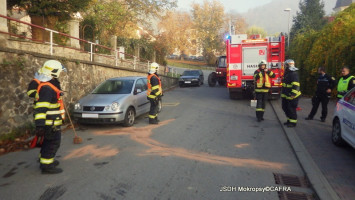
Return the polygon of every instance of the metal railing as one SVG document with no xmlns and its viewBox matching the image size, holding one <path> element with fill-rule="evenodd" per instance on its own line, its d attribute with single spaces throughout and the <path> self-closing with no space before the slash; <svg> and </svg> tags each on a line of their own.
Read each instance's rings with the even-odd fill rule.
<svg viewBox="0 0 355 200">
<path fill-rule="evenodd" d="M 59 47 L 71 49 L 83 53 L 87 53 L 90 55 L 89 60 L 92 62 L 100 62 L 101 59 L 94 59 L 97 57 L 101 57 L 106 58 L 111 60 L 113 65 L 117 67 L 121 63 L 125 63 L 135 70 L 141 70 L 148 71 L 151 61 L 145 59 L 139 58 L 133 55 L 117 51 L 119 49 L 114 49 L 106 46 L 79 38 L 54 30 L 33 24 L 15 19 L 15 18 L 8 17 L 0 14 L 0 17 L 8 20 L 9 32 L 1 31 L 0 29 L 0 33 L 9 35 L 10 37 L 14 37 L 29 41 L 39 42 L 50 46 L 48 54 L 55 55 L 54 47 Z M 49 41 L 35 39 L 31 34 L 31 37 L 27 37 L 27 34 L 12 33 L 11 26 L 15 26 L 11 22 L 16 24 L 17 27 L 20 23 L 23 26 L 27 26 L 27 30 L 32 33 L 33 28 L 37 28 L 49 33 Z M 70 40 L 68 41 L 75 40 L 79 41 L 80 48 L 76 48 L 66 44 L 68 39 Z M 54 39 L 55 35 L 65 38 L 65 44 L 55 43 Z M 86 44 L 89 45 L 90 49 L 89 51 L 85 51 L 84 45 Z M 124 55 L 125 59 L 120 59 L 120 54 Z M 108 51 L 110 53 L 104 53 Z"/>
</svg>

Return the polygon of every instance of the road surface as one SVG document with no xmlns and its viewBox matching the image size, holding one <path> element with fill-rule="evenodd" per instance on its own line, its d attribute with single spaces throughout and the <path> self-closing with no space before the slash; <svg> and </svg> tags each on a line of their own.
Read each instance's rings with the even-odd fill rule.
<svg viewBox="0 0 355 200">
<path fill-rule="evenodd" d="M 89 199 L 130 199 L 134 200 L 145 199 L 259 199 L 272 200 L 278 199 L 278 192 L 238 192 L 239 187 L 245 188 L 276 186 L 273 173 L 291 174 L 298 176 L 305 176 L 270 106 L 266 108 L 265 121 L 258 123 L 255 117 L 255 109 L 250 107 L 248 100 L 230 101 L 226 88 L 221 87 L 209 88 L 206 80 L 204 85 L 200 87 L 177 88 L 165 94 L 163 98 L 164 104 L 163 110 L 159 117 L 162 122 L 158 125 L 149 125 L 147 117 L 139 117 L 134 127 L 126 128 L 119 126 L 103 126 L 99 125 L 81 126 L 78 134 L 84 139 L 82 144 L 73 144 L 73 132 L 68 130 L 63 133 L 62 144 L 56 159 L 60 160 L 64 173 L 56 175 L 41 175 L 37 161 L 38 149 L 20 152 L 10 153 L 0 157 L 0 200 L 17 199 L 63 199 L 68 200 Z M 207 79 L 208 72 L 204 71 Z"/>
</svg>

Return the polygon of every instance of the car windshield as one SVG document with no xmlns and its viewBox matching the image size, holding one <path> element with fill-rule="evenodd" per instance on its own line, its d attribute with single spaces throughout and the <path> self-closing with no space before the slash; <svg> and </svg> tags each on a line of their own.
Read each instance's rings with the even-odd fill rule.
<svg viewBox="0 0 355 200">
<path fill-rule="evenodd" d="M 134 80 L 107 80 L 98 86 L 92 93 L 93 94 L 127 94 L 131 93 L 134 82 Z"/>
<path fill-rule="evenodd" d="M 182 75 L 185 76 L 199 76 L 200 75 L 198 71 L 184 71 Z"/>
</svg>

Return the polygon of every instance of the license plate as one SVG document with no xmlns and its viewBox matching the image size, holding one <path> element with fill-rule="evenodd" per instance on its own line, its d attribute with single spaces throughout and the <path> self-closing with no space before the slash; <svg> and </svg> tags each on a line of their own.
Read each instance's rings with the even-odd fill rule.
<svg viewBox="0 0 355 200">
<path fill-rule="evenodd" d="M 98 118 L 98 114 L 91 114 L 83 113 L 82 116 L 82 118 Z"/>
<path fill-rule="evenodd" d="M 185 81 L 185 83 L 191 83 L 191 81 Z"/>
</svg>

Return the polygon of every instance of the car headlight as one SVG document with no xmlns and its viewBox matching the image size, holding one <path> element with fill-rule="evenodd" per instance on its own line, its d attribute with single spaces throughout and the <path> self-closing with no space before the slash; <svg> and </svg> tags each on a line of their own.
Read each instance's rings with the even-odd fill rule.
<svg viewBox="0 0 355 200">
<path fill-rule="evenodd" d="M 74 109 L 77 110 L 81 110 L 82 108 L 80 103 L 76 103 L 74 106 Z"/>
<path fill-rule="evenodd" d="M 113 102 L 111 105 L 111 110 L 114 111 L 118 111 L 119 109 L 119 104 L 117 102 Z"/>
</svg>

